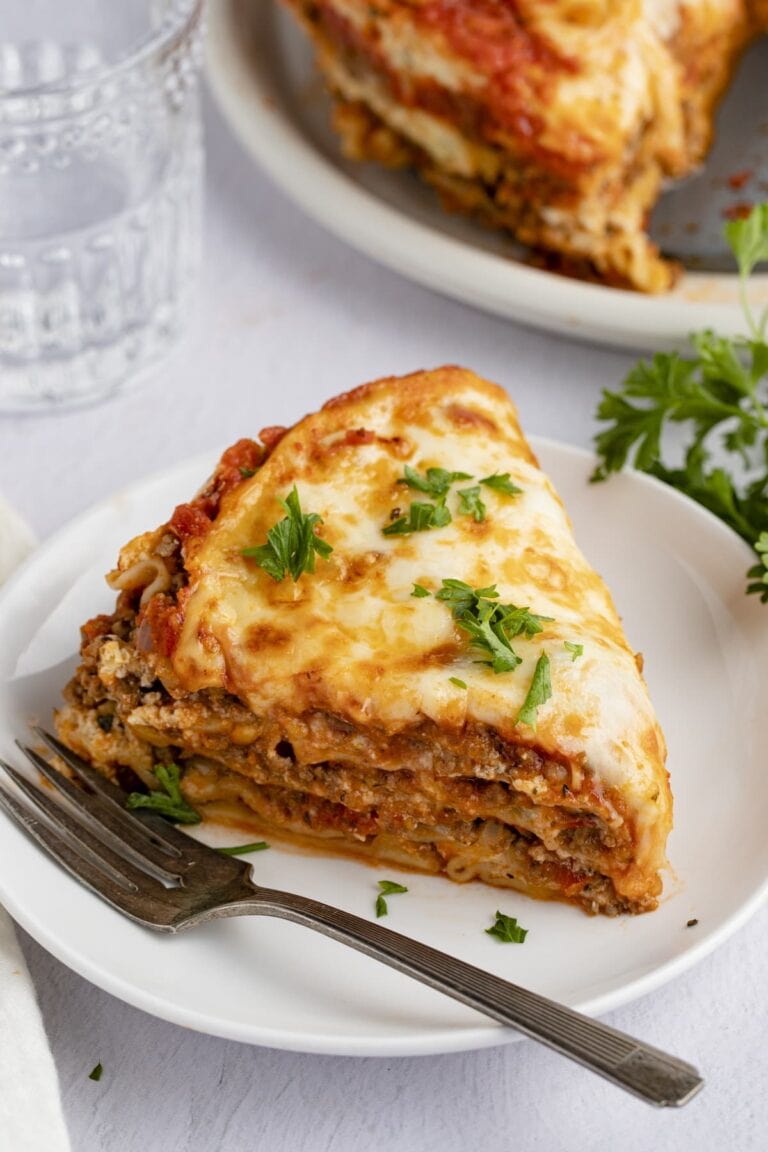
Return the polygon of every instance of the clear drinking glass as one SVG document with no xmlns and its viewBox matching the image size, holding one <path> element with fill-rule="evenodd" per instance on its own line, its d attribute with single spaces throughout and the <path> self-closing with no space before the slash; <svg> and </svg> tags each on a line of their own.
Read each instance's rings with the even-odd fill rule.
<svg viewBox="0 0 768 1152">
<path fill-rule="evenodd" d="M 199 260 L 202 196 L 202 153 L 197 78 L 199 65 L 203 0 L 0 0 L 0 410 L 24 411 L 85 402 L 106 394 L 161 353 L 173 341 L 188 309 L 190 289 Z"/>
</svg>

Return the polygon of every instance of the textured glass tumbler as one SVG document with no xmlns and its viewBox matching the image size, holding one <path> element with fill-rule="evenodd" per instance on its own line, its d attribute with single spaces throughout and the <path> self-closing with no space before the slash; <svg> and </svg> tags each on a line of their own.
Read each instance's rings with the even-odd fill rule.
<svg viewBox="0 0 768 1152">
<path fill-rule="evenodd" d="M 107 394 L 167 349 L 184 320 L 199 261 L 203 170 L 198 88 L 203 0 L 0 0 L 0 411 L 26 411 L 83 403 Z"/>
</svg>

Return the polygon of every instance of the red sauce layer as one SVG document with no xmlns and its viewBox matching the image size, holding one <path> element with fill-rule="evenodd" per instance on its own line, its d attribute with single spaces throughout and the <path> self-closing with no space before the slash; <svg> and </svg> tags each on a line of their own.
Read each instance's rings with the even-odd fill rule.
<svg viewBox="0 0 768 1152">
<path fill-rule="evenodd" d="M 464 134 L 496 145 L 514 138 L 518 153 L 567 181 L 594 162 L 593 147 L 589 139 L 572 136 L 567 154 L 550 149 L 539 143 L 545 121 L 535 110 L 551 103 L 551 88 L 557 75 L 578 73 L 578 63 L 561 54 L 523 24 L 511 0 L 435 0 L 410 11 L 410 18 L 428 34 L 439 33 L 444 37 L 453 53 L 473 66 L 489 81 L 480 94 L 452 91 L 427 78 L 401 74 L 392 69 L 379 46 L 375 20 L 364 29 L 356 28 L 328 3 L 319 3 L 315 15 L 324 36 L 342 50 L 353 71 L 372 70 L 386 85 L 395 100 L 404 107 L 420 108 L 457 126 Z"/>
<path fill-rule="evenodd" d="M 434 0 L 418 10 L 419 21 L 442 32 L 455 52 L 471 63 L 489 80 L 488 101 L 499 122 L 523 139 L 532 139 L 539 126 L 531 108 L 546 98 L 546 88 L 553 75 L 579 72 L 576 62 L 554 50 L 548 43 L 525 26 L 520 17 L 518 6 L 513 0 Z"/>
</svg>

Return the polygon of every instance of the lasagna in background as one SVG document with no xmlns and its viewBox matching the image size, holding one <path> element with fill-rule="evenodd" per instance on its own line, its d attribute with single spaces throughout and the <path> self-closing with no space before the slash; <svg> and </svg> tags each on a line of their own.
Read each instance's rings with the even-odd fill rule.
<svg viewBox="0 0 768 1152">
<path fill-rule="evenodd" d="M 98 616 L 83 627 L 82 664 L 68 687 L 56 724 L 64 743 L 121 783 L 157 788 L 154 769 L 160 762 L 179 765 L 184 798 L 211 819 L 315 848 L 351 853 L 374 861 L 514 888 L 536 897 L 567 899 L 594 913 L 643 912 L 657 904 L 672 812 L 663 741 L 641 674 L 606 587 L 577 548 L 565 510 L 527 445 L 506 392 L 467 371 L 452 367 L 373 382 L 331 401 L 290 429 L 272 428 L 227 450 L 207 486 L 162 526 L 129 542 L 108 582 L 119 594 L 114 614 Z M 304 521 L 292 545 L 279 526 L 299 508 Z M 304 570 L 287 571 L 303 548 Z"/>
<path fill-rule="evenodd" d="M 670 288 L 677 266 L 662 258 L 644 230 L 665 181 L 687 175 L 702 162 L 710 142 L 715 107 L 734 70 L 743 47 L 768 20 L 767 0 L 679 0 L 285 0 L 313 39 L 320 68 L 336 100 L 335 123 L 349 158 L 414 168 L 437 189 L 444 205 L 505 229 L 534 250 L 548 266 L 613 285 L 657 293 Z"/>
</svg>

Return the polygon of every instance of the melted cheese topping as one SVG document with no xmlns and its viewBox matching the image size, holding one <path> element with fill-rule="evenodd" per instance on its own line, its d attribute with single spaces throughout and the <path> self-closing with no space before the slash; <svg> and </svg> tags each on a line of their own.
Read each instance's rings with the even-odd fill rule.
<svg viewBox="0 0 768 1152">
<path fill-rule="evenodd" d="M 183 689 L 223 688 L 241 698 L 256 714 L 299 714 L 318 707 L 358 724 L 398 731 L 427 718 L 458 731 L 469 720 L 494 727 L 502 737 L 590 767 L 599 782 L 621 790 L 641 834 L 639 856 L 662 858 L 671 805 L 664 764 L 664 740 L 606 586 L 578 550 L 565 509 L 522 436 L 514 408 L 503 390 L 455 367 L 433 372 L 375 382 L 340 398 L 289 430 L 257 474 L 226 496 L 212 528 L 185 559 L 190 586 L 182 595 L 183 625 L 171 663 Z M 449 576 L 479 587 L 496 582 L 502 600 L 555 618 L 539 636 L 512 641 L 523 662 L 514 672 L 495 675 L 456 624 L 446 603 L 410 595 L 415 581 L 435 592 Z M 459 512 L 456 490 L 474 481 L 458 482 L 447 499 L 454 521 L 445 527 L 402 536 L 382 535 L 395 511 L 430 497 L 399 484 L 406 463 L 422 472 L 432 466 L 467 472 L 477 479 L 505 471 L 523 492 L 513 499 L 484 486 L 480 491 L 488 512 L 482 524 Z M 279 503 L 296 484 L 303 510 L 322 516 L 321 536 L 334 547 L 328 560 L 317 557 L 316 573 L 276 582 L 241 551 L 266 540 L 268 530 L 285 515 Z M 552 698 L 538 710 L 538 731 L 514 723 L 542 651 L 551 659 Z M 574 662 L 563 642 L 583 644 L 583 655 Z M 451 676 L 465 681 L 466 691 L 451 683 Z M 369 436 L 347 436 L 363 428 Z"/>
</svg>

